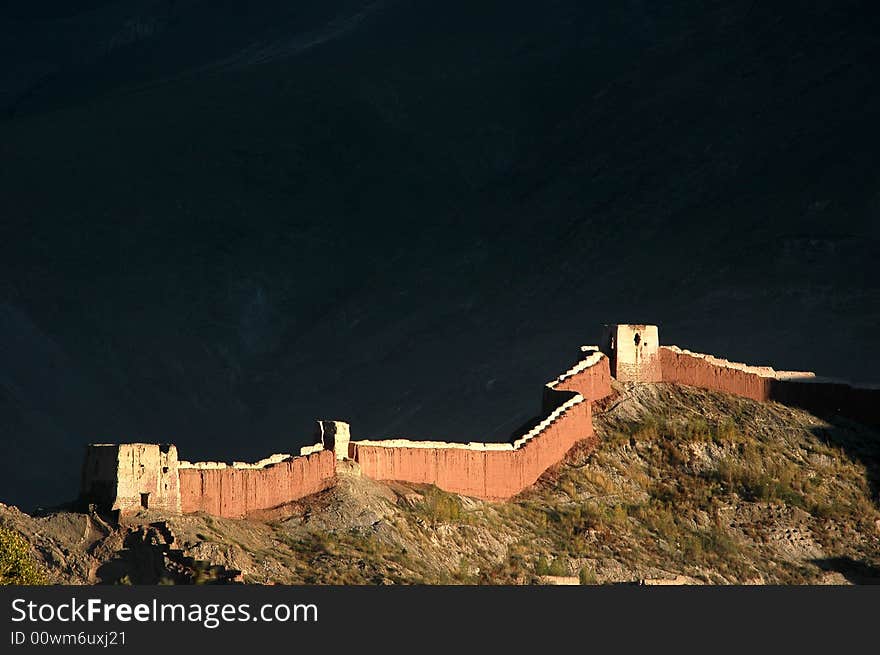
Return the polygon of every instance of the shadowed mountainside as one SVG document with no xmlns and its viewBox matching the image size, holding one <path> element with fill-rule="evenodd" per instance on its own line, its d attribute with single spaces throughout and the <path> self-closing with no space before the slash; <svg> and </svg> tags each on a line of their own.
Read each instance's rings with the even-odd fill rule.
<svg viewBox="0 0 880 655">
<path fill-rule="evenodd" d="M 870 2 L 670 2 L 657 7 L 641 2 L 345 2 L 94 1 L 74 12 L 57 3 L 7 3 L 0 12 L 0 52 L 11 65 L 0 78 L 0 435 L 8 450 L 0 471 L 0 499 L 24 505 L 51 503 L 74 494 L 83 443 L 98 440 L 171 440 L 187 457 L 252 459 L 307 443 L 315 417 L 349 420 L 357 437 L 395 436 L 475 440 L 502 439 L 537 410 L 541 384 L 571 362 L 571 346 L 593 341 L 600 322 L 647 320 L 661 324 L 662 340 L 744 361 L 876 381 L 880 188 L 874 160 L 880 141 L 874 62 L 880 59 L 879 12 Z"/>
</svg>

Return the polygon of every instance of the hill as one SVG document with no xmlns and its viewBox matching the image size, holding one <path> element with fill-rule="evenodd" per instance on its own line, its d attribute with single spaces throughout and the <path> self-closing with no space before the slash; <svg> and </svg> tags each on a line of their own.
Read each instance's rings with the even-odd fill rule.
<svg viewBox="0 0 880 655">
<path fill-rule="evenodd" d="M 536 485 L 507 503 L 489 503 L 414 485 L 378 482 L 359 476 L 354 468 L 342 474 L 339 486 L 254 520 L 233 520 L 200 515 L 162 516 L 144 511 L 122 526 L 113 526 L 99 516 L 61 511 L 32 518 L 8 507 L 1 512 L 2 524 L 24 533 L 54 580 L 69 583 L 243 581 L 254 583 L 361 584 L 457 583 L 510 584 L 577 581 L 600 584 L 637 582 L 709 584 L 859 584 L 880 582 L 880 516 L 876 504 L 880 465 L 880 434 L 847 420 L 828 422 L 800 410 L 672 384 L 615 384 L 616 392 L 594 416 L 600 446 L 595 450 L 575 447 L 560 465 L 547 472 Z"/>
<path fill-rule="evenodd" d="M 346 419 L 361 436 L 500 441 L 534 414 L 532 390 L 568 364 L 557 344 L 592 342 L 581 329 L 605 321 L 657 321 L 670 341 L 735 359 L 859 380 L 877 377 L 875 334 L 880 315 L 877 171 L 880 102 L 874 62 L 880 60 L 880 10 L 868 0 L 619 2 L 403 1 L 90 0 L 86 3 L 14 0 L 0 12 L 0 324 L 0 437 L 8 452 L 0 466 L 0 499 L 27 508 L 56 502 L 78 486 L 72 467 L 87 441 L 171 441 L 208 459 L 253 458 L 305 444 L 315 417 Z"/>
</svg>

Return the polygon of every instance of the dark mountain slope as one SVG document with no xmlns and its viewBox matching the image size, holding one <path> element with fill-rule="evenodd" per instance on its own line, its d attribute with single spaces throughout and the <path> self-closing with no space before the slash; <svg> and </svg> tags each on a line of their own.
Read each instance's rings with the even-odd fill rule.
<svg viewBox="0 0 880 655">
<path fill-rule="evenodd" d="M 74 492 L 81 443 L 97 439 L 173 440 L 189 458 L 256 457 L 306 442 L 314 417 L 350 419 L 356 435 L 501 439 L 536 411 L 542 383 L 570 364 L 575 346 L 593 341 L 600 322 L 642 320 L 661 323 L 663 341 L 744 360 L 862 380 L 876 379 L 875 327 L 880 317 L 877 150 L 879 100 L 872 64 L 880 58 L 878 11 L 866 2 L 758 3 L 677 1 L 658 8 L 640 2 L 464 3 L 97 3 L 87 14 L 7 13 L 2 34 L 31 34 L 27 41 L 3 41 L 18 63 L 4 74 L 6 120 L 0 121 L 0 347 L 1 435 L 9 450 L 0 479 L 0 498 L 16 503 L 51 502 Z"/>
</svg>

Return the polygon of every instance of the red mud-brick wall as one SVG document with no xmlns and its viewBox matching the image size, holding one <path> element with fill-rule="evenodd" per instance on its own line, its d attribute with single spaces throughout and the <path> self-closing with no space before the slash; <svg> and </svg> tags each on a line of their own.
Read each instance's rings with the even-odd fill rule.
<svg viewBox="0 0 880 655">
<path fill-rule="evenodd" d="M 699 387 L 746 397 L 759 401 L 765 401 L 769 399 L 772 378 L 763 377 L 755 373 L 718 365 L 704 358 L 681 352 L 661 346 L 660 355 L 663 381 Z"/>
<path fill-rule="evenodd" d="M 592 419 L 592 405 L 588 400 L 572 406 L 559 420 L 554 422 L 540 434 L 527 442 L 515 452 L 522 475 L 519 487 L 512 495 L 535 483 L 548 468 L 560 462 L 569 450 L 579 441 L 594 438 Z"/>
<path fill-rule="evenodd" d="M 799 407 L 815 414 L 826 416 L 833 415 L 842 416 L 872 426 L 880 426 L 880 389 L 854 386 L 843 382 L 823 381 L 812 378 L 796 379 L 779 379 L 720 365 L 704 358 L 665 347 L 660 348 L 663 381 L 705 388 L 725 392 L 759 401 L 773 400 L 789 406 Z"/>
<path fill-rule="evenodd" d="M 186 513 L 202 511 L 213 515 L 231 518 L 241 518 L 256 510 L 270 509 L 328 488 L 335 484 L 336 477 L 334 452 L 325 450 L 306 456 L 296 457 L 260 468 L 180 468 L 179 473 L 181 501 L 181 512 Z"/>
<path fill-rule="evenodd" d="M 579 441 L 593 436 L 590 402 L 583 401 L 572 406 L 543 431 L 516 450 L 483 450 L 459 448 L 386 447 L 353 443 L 353 455 L 358 462 L 364 475 L 381 480 L 394 480 L 430 484 L 451 492 L 491 500 L 502 500 L 512 497 L 535 482 L 546 469 L 556 463 Z"/>
<path fill-rule="evenodd" d="M 354 455 L 364 475 L 378 480 L 397 480 L 417 483 L 434 484 L 443 489 L 476 497 L 486 497 L 486 485 L 487 455 L 500 453 L 510 457 L 514 451 L 481 451 L 457 448 L 386 447 L 355 444 Z"/>
<path fill-rule="evenodd" d="M 604 355 L 597 363 L 564 379 L 553 384 L 553 390 L 565 390 L 577 392 L 588 401 L 593 402 L 604 398 L 612 393 L 611 382 L 610 361 Z"/>
</svg>

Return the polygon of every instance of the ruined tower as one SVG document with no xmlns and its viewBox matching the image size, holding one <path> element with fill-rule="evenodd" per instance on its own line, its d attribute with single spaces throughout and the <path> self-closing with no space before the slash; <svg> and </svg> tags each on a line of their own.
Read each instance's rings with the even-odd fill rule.
<svg viewBox="0 0 880 655">
<path fill-rule="evenodd" d="M 348 458 L 349 454 L 350 432 L 350 424 L 340 421 L 333 421 L 321 420 L 317 422 L 315 436 L 323 446 L 324 450 L 330 450 L 334 452 L 337 460 L 342 460 Z"/>
<path fill-rule="evenodd" d="M 656 325 L 634 324 L 613 324 L 605 325 L 599 344 L 600 350 L 608 356 L 613 377 L 622 382 L 657 382 L 662 381 L 661 361 L 660 363 L 658 329 Z"/>
<path fill-rule="evenodd" d="M 89 444 L 82 471 L 80 496 L 85 500 L 124 513 L 129 513 L 144 509 L 155 509 L 173 513 L 180 513 L 180 496 L 177 449 L 173 444 L 124 443 L 120 444 Z"/>
</svg>

